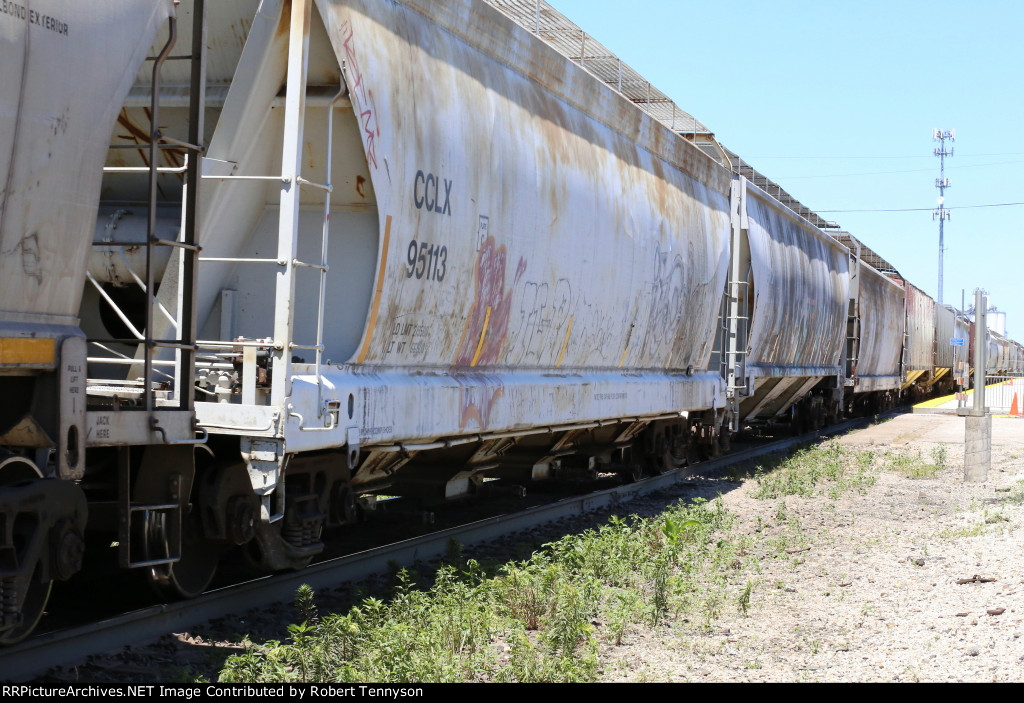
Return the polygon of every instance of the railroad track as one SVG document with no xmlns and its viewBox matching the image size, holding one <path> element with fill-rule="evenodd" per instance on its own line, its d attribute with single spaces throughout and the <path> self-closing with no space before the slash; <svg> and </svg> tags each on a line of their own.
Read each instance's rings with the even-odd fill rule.
<svg viewBox="0 0 1024 703">
<path fill-rule="evenodd" d="M 704 473 L 710 473 L 733 464 L 789 449 L 796 445 L 848 431 L 868 423 L 867 419 L 853 419 L 819 431 L 751 447 L 640 481 L 567 498 L 512 514 L 496 516 L 318 563 L 300 571 L 273 575 L 211 591 L 196 599 L 148 607 L 98 621 L 36 636 L 0 652 L 0 680 L 18 682 L 28 680 L 54 667 L 70 665 L 87 657 L 182 630 L 218 617 L 265 607 L 276 602 L 290 602 L 299 586 L 306 583 L 315 590 L 336 588 L 343 583 L 356 581 L 387 572 L 393 563 L 406 565 L 438 559 L 445 554 L 453 540 L 465 546 L 473 546 L 563 518 L 587 513 L 658 491 L 684 481 L 697 469 Z"/>
</svg>

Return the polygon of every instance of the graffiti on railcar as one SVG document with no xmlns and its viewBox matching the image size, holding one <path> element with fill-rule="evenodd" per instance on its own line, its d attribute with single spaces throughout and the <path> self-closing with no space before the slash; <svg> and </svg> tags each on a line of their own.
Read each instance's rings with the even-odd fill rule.
<svg viewBox="0 0 1024 703">
<path fill-rule="evenodd" d="M 687 288 L 686 272 L 681 255 L 671 256 L 671 249 L 662 251 L 660 242 L 654 252 L 654 275 L 645 292 L 648 298 L 646 331 L 642 339 L 639 358 L 643 361 L 654 361 L 660 358 L 665 358 L 671 350 L 665 350 L 664 346 L 672 343 Z"/>
<path fill-rule="evenodd" d="M 357 108 L 362 129 L 365 140 L 365 149 L 368 162 L 376 169 L 378 168 L 376 153 L 376 141 L 380 136 L 380 130 L 372 90 L 366 87 L 354 44 L 354 33 L 351 23 L 347 20 L 342 23 L 342 37 L 346 59 L 347 77 L 350 93 L 358 104 Z"/>
<path fill-rule="evenodd" d="M 573 293 L 571 285 L 567 279 L 560 277 L 553 287 L 549 283 L 529 280 L 523 281 L 516 296 L 519 301 L 516 317 L 515 331 L 510 337 L 511 342 L 504 357 L 505 363 L 513 365 L 531 361 L 538 364 L 546 362 L 553 363 L 560 350 L 571 313 Z"/>
<path fill-rule="evenodd" d="M 474 367 L 480 364 L 487 366 L 496 363 L 507 333 L 513 292 L 526 270 L 527 262 L 525 258 L 519 257 L 513 282 L 509 288 L 505 288 L 507 253 L 505 245 L 499 247 L 491 235 L 484 243 L 478 255 L 475 270 L 474 298 L 453 365 Z"/>
<path fill-rule="evenodd" d="M 459 399 L 460 405 L 459 430 L 463 430 L 469 428 L 471 422 L 475 422 L 478 429 L 484 430 L 489 428 L 491 413 L 497 400 L 504 395 L 504 388 L 500 386 L 492 386 L 472 384 L 461 386 Z"/>
</svg>

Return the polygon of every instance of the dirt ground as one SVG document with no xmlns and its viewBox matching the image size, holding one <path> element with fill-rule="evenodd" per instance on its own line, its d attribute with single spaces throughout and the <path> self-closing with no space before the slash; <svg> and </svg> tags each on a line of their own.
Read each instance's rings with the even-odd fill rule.
<svg viewBox="0 0 1024 703">
<path fill-rule="evenodd" d="M 603 681 L 1024 681 L 1024 443 L 1024 419 L 993 418 L 992 467 L 984 483 L 964 483 L 964 419 L 955 416 L 907 414 L 839 438 L 844 448 L 929 458 L 945 451 L 945 468 L 925 478 L 910 478 L 893 471 L 880 471 L 874 484 L 862 492 L 767 500 L 752 497 L 758 483 L 752 478 L 722 495 L 727 508 L 738 516 L 735 530 L 753 537 L 756 544 L 788 538 L 795 547 L 759 558 L 749 577 L 754 585 L 746 610 L 727 603 L 709 632 L 681 618 L 658 630 L 635 629 L 621 646 L 604 649 Z"/>
</svg>

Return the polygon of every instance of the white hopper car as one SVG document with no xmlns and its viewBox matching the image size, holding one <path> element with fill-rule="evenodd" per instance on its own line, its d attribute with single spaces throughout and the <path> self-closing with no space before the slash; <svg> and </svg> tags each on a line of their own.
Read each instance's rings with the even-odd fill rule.
<svg viewBox="0 0 1024 703">
<path fill-rule="evenodd" d="M 438 501 L 474 493 L 489 476 L 533 481 L 570 472 L 616 471 L 629 480 L 676 466 L 694 446 L 714 452 L 742 422 L 785 418 L 798 428 L 835 418 L 858 398 L 875 407 L 893 399 L 904 383 L 905 291 L 847 249 L 515 23 L 516 2 L 465 0 L 229 0 L 144 3 L 96 0 L 88 11 L 37 0 L 0 15 L 0 55 L 11 78 L 0 84 L 0 170 L 3 177 L 0 276 L 0 584 L 3 590 L 0 641 L 10 644 L 29 633 L 43 611 L 52 581 L 78 572 L 83 556 L 140 571 L 167 597 L 192 596 L 206 588 L 223 553 L 238 548 L 263 569 L 301 568 L 322 549 L 323 529 L 348 523 L 381 492 Z"/>
</svg>

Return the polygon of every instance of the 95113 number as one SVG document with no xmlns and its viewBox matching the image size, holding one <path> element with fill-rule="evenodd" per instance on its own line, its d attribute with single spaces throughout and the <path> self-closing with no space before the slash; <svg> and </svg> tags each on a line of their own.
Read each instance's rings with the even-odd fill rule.
<svg viewBox="0 0 1024 703">
<path fill-rule="evenodd" d="M 434 280 L 439 282 L 443 281 L 446 271 L 447 247 L 411 240 L 407 250 L 406 274 L 408 279 L 414 276 L 418 279 Z"/>
</svg>

